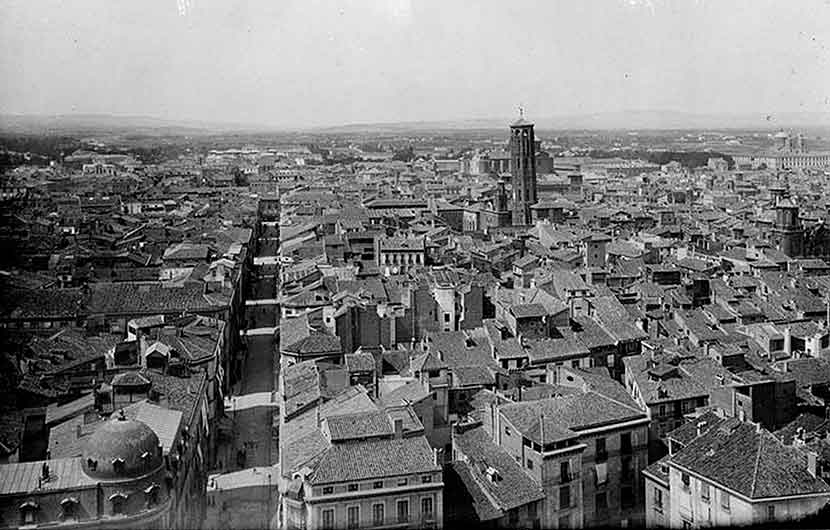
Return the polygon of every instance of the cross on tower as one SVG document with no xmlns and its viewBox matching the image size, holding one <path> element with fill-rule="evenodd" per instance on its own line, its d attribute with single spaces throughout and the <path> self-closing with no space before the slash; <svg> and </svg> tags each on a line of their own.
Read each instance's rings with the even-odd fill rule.
<svg viewBox="0 0 830 530">
<path fill-rule="evenodd" d="M 520 116 L 520 118 L 523 118 L 524 116 L 524 109 L 522 105 L 519 105 L 518 108 Z"/>
</svg>

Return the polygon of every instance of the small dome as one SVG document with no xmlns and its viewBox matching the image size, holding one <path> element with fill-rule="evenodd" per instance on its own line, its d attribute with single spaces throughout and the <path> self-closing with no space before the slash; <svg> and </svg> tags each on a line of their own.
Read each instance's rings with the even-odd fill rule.
<svg viewBox="0 0 830 530">
<path fill-rule="evenodd" d="M 159 439 L 152 429 L 142 422 L 126 419 L 122 413 L 113 419 L 107 421 L 96 430 L 88 439 L 83 454 L 83 467 L 86 474 L 93 478 L 106 479 L 118 479 L 143 475 L 156 469 L 163 464 Z"/>
</svg>

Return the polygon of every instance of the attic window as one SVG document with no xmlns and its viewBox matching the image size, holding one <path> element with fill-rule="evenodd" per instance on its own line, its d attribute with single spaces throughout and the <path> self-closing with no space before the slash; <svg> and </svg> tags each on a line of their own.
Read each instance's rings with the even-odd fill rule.
<svg viewBox="0 0 830 530">
<path fill-rule="evenodd" d="M 153 483 L 144 490 L 146 498 L 147 507 L 149 508 L 154 506 L 158 504 L 158 493 L 160 489 L 160 485 Z"/>
<path fill-rule="evenodd" d="M 116 473 L 122 473 L 124 470 L 125 461 L 123 459 L 119 458 L 114 458 L 111 463 L 113 468 Z"/>
<path fill-rule="evenodd" d="M 30 525 L 35 524 L 36 520 L 36 514 L 39 509 L 39 505 L 33 500 L 29 500 L 21 505 L 19 509 L 20 509 L 22 522 L 23 525 Z"/>
<path fill-rule="evenodd" d="M 489 481 L 496 483 L 501 482 L 502 478 L 498 471 L 494 468 L 488 467 L 485 472 L 487 476 Z"/>
<path fill-rule="evenodd" d="M 123 514 L 128 496 L 122 492 L 118 492 L 108 497 L 112 505 L 112 514 L 115 515 Z"/>
<path fill-rule="evenodd" d="M 64 520 L 69 520 L 77 518 L 77 507 L 79 503 L 78 499 L 74 497 L 67 497 L 60 501 L 61 511 L 61 518 Z"/>
</svg>

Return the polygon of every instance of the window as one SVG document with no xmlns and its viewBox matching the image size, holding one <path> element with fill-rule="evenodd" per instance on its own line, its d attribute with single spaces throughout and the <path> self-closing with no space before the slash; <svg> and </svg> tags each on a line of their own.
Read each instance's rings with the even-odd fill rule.
<svg viewBox="0 0 830 530">
<path fill-rule="evenodd" d="M 571 528 L 570 527 L 570 516 L 566 514 L 566 515 L 559 517 L 558 524 L 558 528 L 563 529 Z"/>
<path fill-rule="evenodd" d="M 323 530 L 334 530 L 334 513 L 335 515 L 334 509 L 323 509 L 322 512 L 322 526 Z"/>
<path fill-rule="evenodd" d="M 432 520 L 434 515 L 433 510 L 433 501 L 432 497 L 425 497 L 421 499 L 421 514 L 423 519 L 428 520 Z"/>
<path fill-rule="evenodd" d="M 510 436 L 511 435 L 511 431 L 509 427 L 507 426 L 506 425 L 504 429 L 504 433 L 506 436 Z"/>
<path fill-rule="evenodd" d="M 607 508 L 607 492 L 598 492 L 595 497 L 595 510 L 598 518 L 603 518 L 606 516 Z"/>
<path fill-rule="evenodd" d="M 359 524 L 359 506 L 351 506 L 347 508 L 347 528 L 351 530 L 358 528 Z"/>
<path fill-rule="evenodd" d="M 655 487 L 653 490 L 653 503 L 656 511 L 662 512 L 663 508 L 663 491 L 659 488 Z"/>
<path fill-rule="evenodd" d="M 607 460 L 606 441 L 604 437 L 595 439 L 595 459 L 600 462 Z"/>
<path fill-rule="evenodd" d="M 682 487 L 685 491 L 689 491 L 690 489 L 690 477 L 687 473 L 682 473 L 681 476 Z"/>
<path fill-rule="evenodd" d="M 664 405 L 659 405 L 658 410 L 658 415 L 662 417 L 663 416 L 665 416 L 666 412 L 666 406 Z"/>
<path fill-rule="evenodd" d="M 408 500 L 398 500 L 396 504 L 397 506 L 397 521 L 400 523 L 405 523 L 409 521 L 409 504 Z"/>
<path fill-rule="evenodd" d="M 702 502 L 707 503 L 711 502 L 710 501 L 710 490 L 709 485 L 705 483 L 701 483 L 701 498 Z"/>
<path fill-rule="evenodd" d="M 144 490 L 145 495 L 147 507 L 150 508 L 158 504 L 158 493 L 160 489 L 158 484 L 153 483 Z"/>
<path fill-rule="evenodd" d="M 579 368 L 580 366 L 580 362 L 577 358 L 577 360 L 572 360 L 571 362 L 571 366 L 574 368 Z"/>
<path fill-rule="evenodd" d="M 61 518 L 64 520 L 72 520 L 76 518 L 77 514 L 77 510 L 78 500 L 73 497 L 63 499 L 60 503 L 61 509 Z"/>
<path fill-rule="evenodd" d="M 528 518 L 533 519 L 537 518 L 537 504 L 538 503 L 535 502 L 528 504 Z"/>
<path fill-rule="evenodd" d="M 775 506 L 773 505 L 768 505 L 767 508 L 767 519 L 770 520 L 774 520 L 775 518 Z"/>
<path fill-rule="evenodd" d="M 533 468 L 533 462 L 532 460 L 528 458 L 526 462 L 526 464 L 527 468 L 532 470 Z"/>
<path fill-rule="evenodd" d="M 348 484 L 347 489 L 347 491 L 351 492 L 358 491 L 359 487 L 359 485 L 355 483 L 351 483 L 353 484 Z"/>
<path fill-rule="evenodd" d="M 621 474 L 623 480 L 630 480 L 634 475 L 633 471 L 632 458 L 631 456 L 623 456 L 621 459 Z"/>
<path fill-rule="evenodd" d="M 514 528 L 518 526 L 519 516 L 517 509 L 513 509 L 508 512 L 508 525 L 512 528 Z"/>
<path fill-rule="evenodd" d="M 400 486 L 405 486 L 409 483 L 408 482 L 406 478 L 402 478 L 398 480 L 397 485 Z"/>
<path fill-rule="evenodd" d="M 323 494 L 325 495 L 332 494 L 334 489 L 333 486 L 326 486 L 328 487 L 323 487 Z"/>
<path fill-rule="evenodd" d="M 39 508 L 38 504 L 30 500 L 20 506 L 20 510 L 22 522 L 23 525 L 28 525 L 35 524 L 36 520 L 36 513 Z"/>
<path fill-rule="evenodd" d="M 383 481 L 375 481 L 373 484 L 373 489 L 382 489 L 384 484 Z"/>
<path fill-rule="evenodd" d="M 630 508 L 634 506 L 634 497 L 633 488 L 630 486 L 624 486 L 621 490 L 621 500 L 622 508 L 625 509 Z"/>
<path fill-rule="evenodd" d="M 111 463 L 114 471 L 119 474 L 120 474 L 124 472 L 124 464 L 125 464 L 124 460 L 120 458 L 115 458 L 117 459 L 113 459 Z"/>
<path fill-rule="evenodd" d="M 571 504 L 570 491 L 570 486 L 565 485 L 561 487 L 559 491 L 559 508 L 560 510 L 564 509 L 569 508 Z"/>
<path fill-rule="evenodd" d="M 373 526 L 380 526 L 384 524 L 384 508 L 385 510 L 384 504 L 373 504 Z"/>
<path fill-rule="evenodd" d="M 572 480 L 570 468 L 570 461 L 564 461 L 560 463 L 560 475 L 562 483 L 567 483 Z"/>
<path fill-rule="evenodd" d="M 423 476 L 422 477 L 422 483 L 431 483 L 432 481 L 432 476 L 430 475 L 425 475 Z"/>
<path fill-rule="evenodd" d="M 622 433 L 620 437 L 621 447 L 621 452 L 626 455 L 632 453 L 632 439 L 630 431 L 629 433 Z"/>
<path fill-rule="evenodd" d="M 111 511 L 113 515 L 123 514 L 127 498 L 126 494 L 120 493 L 116 493 L 111 495 L 109 499 L 111 503 Z"/>
<path fill-rule="evenodd" d="M 721 492 L 721 506 L 724 511 L 730 511 L 730 496 L 729 494 L 725 492 Z"/>
</svg>

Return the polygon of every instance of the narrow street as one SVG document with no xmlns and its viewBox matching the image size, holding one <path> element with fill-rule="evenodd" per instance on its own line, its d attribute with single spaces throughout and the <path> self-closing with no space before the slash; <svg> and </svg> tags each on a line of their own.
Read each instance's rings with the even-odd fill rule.
<svg viewBox="0 0 830 530">
<path fill-rule="evenodd" d="M 275 405 L 271 396 L 274 389 L 275 372 L 280 366 L 275 362 L 277 349 L 276 328 L 278 320 L 276 277 L 274 267 L 255 265 L 245 301 L 245 321 L 247 326 L 244 331 L 247 354 L 242 373 L 242 377 L 231 396 L 226 399 L 225 408 L 227 417 L 232 421 L 233 435 L 226 445 L 221 449 L 225 464 L 224 472 L 257 466 L 271 466 L 276 459 L 272 447 L 272 422 Z M 257 258 L 268 257 L 275 251 L 269 238 L 257 241 Z"/>
</svg>

